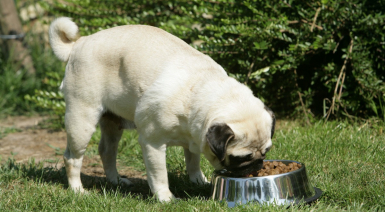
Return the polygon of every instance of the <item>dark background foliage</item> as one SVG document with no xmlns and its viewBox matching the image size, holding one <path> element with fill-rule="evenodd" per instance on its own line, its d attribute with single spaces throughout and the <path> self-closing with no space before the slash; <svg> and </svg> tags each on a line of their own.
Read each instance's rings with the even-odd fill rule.
<svg viewBox="0 0 385 212">
<path fill-rule="evenodd" d="M 160 27 L 183 39 L 199 50 L 209 55 L 226 69 L 229 75 L 248 85 L 253 91 L 255 95 L 259 97 L 281 117 L 305 117 L 307 121 L 318 117 L 333 118 L 355 117 L 367 118 L 373 116 L 384 117 L 385 108 L 383 104 L 385 99 L 384 72 L 385 59 L 383 54 L 385 41 L 384 20 L 385 2 L 379 0 L 361 1 L 357 0 L 285 1 L 279 0 L 255 1 L 215 0 L 174 1 L 149 0 L 145 1 L 122 0 L 112 1 L 105 0 L 91 1 L 65 0 L 65 1 L 42 2 L 46 9 L 55 17 L 70 16 L 80 26 L 82 35 L 88 35 L 103 29 L 125 24 L 146 24 Z"/>
</svg>

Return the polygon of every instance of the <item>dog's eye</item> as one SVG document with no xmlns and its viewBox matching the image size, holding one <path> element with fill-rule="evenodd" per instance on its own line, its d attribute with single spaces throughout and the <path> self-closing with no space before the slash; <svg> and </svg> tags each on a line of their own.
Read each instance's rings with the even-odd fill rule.
<svg viewBox="0 0 385 212">
<path fill-rule="evenodd" d="M 247 155 L 238 156 L 230 155 L 229 158 L 231 163 L 241 163 L 247 161 L 249 161 L 253 159 L 253 154 L 251 153 Z"/>
</svg>

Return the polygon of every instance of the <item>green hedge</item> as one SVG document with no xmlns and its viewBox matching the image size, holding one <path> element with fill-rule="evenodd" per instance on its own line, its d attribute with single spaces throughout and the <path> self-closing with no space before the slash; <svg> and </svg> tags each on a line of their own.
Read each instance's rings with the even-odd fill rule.
<svg viewBox="0 0 385 212">
<path fill-rule="evenodd" d="M 385 99 L 384 70 L 385 65 L 384 46 L 385 42 L 384 21 L 385 2 L 380 0 L 320 0 L 298 1 L 286 0 L 242 1 L 205 0 L 183 1 L 166 1 L 154 0 L 142 1 L 124 0 L 110 1 L 106 0 L 90 1 L 66 0 L 43 4 L 55 16 L 70 16 L 81 28 L 81 35 L 87 35 L 103 29 L 125 24 L 146 24 L 160 27 L 183 39 L 199 50 L 211 56 L 228 71 L 229 75 L 248 85 L 256 95 L 266 102 L 281 117 L 290 116 L 311 118 L 316 117 L 338 118 L 343 117 L 360 117 L 367 118 L 373 116 L 384 117 L 385 108 L 383 104 Z"/>
</svg>

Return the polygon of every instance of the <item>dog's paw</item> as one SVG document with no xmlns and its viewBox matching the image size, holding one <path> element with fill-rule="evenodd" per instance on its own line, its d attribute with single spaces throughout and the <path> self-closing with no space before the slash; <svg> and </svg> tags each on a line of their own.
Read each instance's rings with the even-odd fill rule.
<svg viewBox="0 0 385 212">
<path fill-rule="evenodd" d="M 165 190 L 156 192 L 156 198 L 161 202 L 169 202 L 176 199 L 175 197 L 169 189 Z"/>
<path fill-rule="evenodd" d="M 120 185 L 128 187 L 132 187 L 134 185 L 131 181 L 126 178 L 119 178 L 118 183 Z"/>
<path fill-rule="evenodd" d="M 86 191 L 85 191 L 81 182 L 80 179 L 74 178 L 70 178 L 69 181 L 69 186 L 70 190 L 76 193 L 86 193 Z"/>
<path fill-rule="evenodd" d="M 131 181 L 126 178 L 121 178 L 120 176 L 118 177 L 110 179 L 108 177 L 107 180 L 111 183 L 116 186 L 123 186 L 132 187 L 134 185 Z"/>
<path fill-rule="evenodd" d="M 196 172 L 194 173 L 189 175 L 189 178 L 191 182 L 199 184 L 205 184 L 209 183 L 207 179 L 203 173 L 201 172 Z"/>
<path fill-rule="evenodd" d="M 85 190 L 84 190 L 83 186 L 79 186 L 73 187 L 75 186 L 72 187 L 71 185 L 71 189 L 70 187 L 71 191 L 74 191 L 72 192 L 82 194 L 86 194 L 89 192 Z"/>
</svg>

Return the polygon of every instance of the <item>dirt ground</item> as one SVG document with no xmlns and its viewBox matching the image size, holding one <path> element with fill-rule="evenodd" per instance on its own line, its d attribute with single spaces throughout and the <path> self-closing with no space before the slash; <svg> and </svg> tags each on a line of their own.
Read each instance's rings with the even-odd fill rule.
<svg viewBox="0 0 385 212">
<path fill-rule="evenodd" d="M 44 166 L 52 166 L 61 169 L 64 165 L 62 154 L 56 154 L 59 153 L 63 153 L 66 146 L 66 135 L 65 131 L 54 131 L 40 128 L 38 124 L 48 118 L 46 117 L 36 116 L 32 117 L 20 116 L 8 117 L 4 119 L 0 119 L 0 153 L 1 163 L 4 163 L 9 158 L 13 157 L 17 163 L 24 163 L 34 158 L 36 162 L 44 162 Z M 89 157 L 85 156 L 83 161 L 82 174 L 90 177 L 103 178 L 105 177 L 100 158 L 97 156 Z M 146 178 L 143 173 L 136 171 L 131 168 L 122 166 L 118 163 L 119 174 L 133 181 L 144 181 Z M 4 137 L 4 132 L 7 132 Z M 3 132 L 3 138 L 1 135 Z"/>
</svg>

